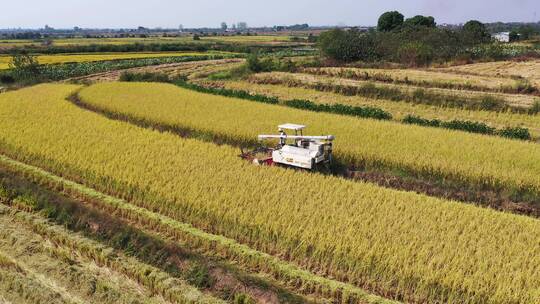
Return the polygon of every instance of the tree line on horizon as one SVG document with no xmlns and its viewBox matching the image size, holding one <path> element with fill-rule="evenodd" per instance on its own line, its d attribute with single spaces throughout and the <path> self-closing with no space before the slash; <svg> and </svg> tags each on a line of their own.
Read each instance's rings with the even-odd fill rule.
<svg viewBox="0 0 540 304">
<path fill-rule="evenodd" d="M 361 31 L 355 28 L 349 30 L 341 29 L 335 29 L 322 33 L 318 40 L 318 44 L 323 54 L 328 58 L 339 61 L 348 62 L 361 60 L 370 62 L 379 61 L 390 61 L 415 66 L 427 65 L 433 62 L 445 62 L 451 60 L 467 61 L 481 57 L 488 57 L 496 60 L 504 56 L 504 51 L 500 45 L 493 43 L 489 30 L 482 22 L 475 20 L 470 20 L 457 30 L 438 27 L 434 17 L 418 15 L 405 19 L 404 15 L 396 11 L 391 11 L 383 13 L 378 20 L 377 27 L 366 31 Z"/>
</svg>

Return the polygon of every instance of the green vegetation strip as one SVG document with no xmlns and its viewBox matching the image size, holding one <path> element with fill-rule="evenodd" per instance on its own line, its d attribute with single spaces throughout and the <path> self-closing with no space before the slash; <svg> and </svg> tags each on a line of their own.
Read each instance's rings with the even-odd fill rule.
<svg viewBox="0 0 540 304">
<path fill-rule="evenodd" d="M 465 132 L 499 136 L 514 139 L 527 140 L 531 140 L 531 136 L 529 131 L 527 128 L 517 127 L 508 127 L 498 130 L 495 128 L 491 127 L 486 124 L 481 122 L 467 121 L 461 120 L 443 121 L 436 119 L 429 120 L 413 115 L 408 115 L 402 119 L 402 122 L 408 124 L 414 124 L 423 126 L 443 128 L 457 130 L 465 131 Z"/>
<path fill-rule="evenodd" d="M 378 119 L 379 120 L 388 120 L 392 118 L 392 115 L 379 108 L 371 107 L 350 106 L 339 104 L 317 104 L 307 100 L 291 100 L 281 101 L 277 98 L 256 94 L 252 94 L 246 91 L 207 87 L 183 81 L 177 81 L 173 83 L 180 87 L 203 93 L 243 99 L 258 102 L 270 104 L 278 104 L 294 108 L 318 112 L 324 112 L 357 117 Z"/>
<path fill-rule="evenodd" d="M 122 214 L 133 219 L 142 219 L 153 222 L 156 226 L 164 226 L 172 230 L 178 235 L 188 240 L 190 245 L 204 247 L 233 259 L 238 259 L 242 262 L 270 273 L 277 278 L 296 286 L 300 285 L 304 291 L 314 292 L 340 299 L 342 303 L 358 302 L 363 303 L 400 303 L 367 293 L 362 289 L 352 285 L 315 275 L 296 266 L 285 262 L 271 255 L 261 252 L 222 236 L 207 233 L 188 224 L 182 223 L 163 215 L 138 207 L 123 200 L 104 194 L 93 189 L 55 175 L 39 168 L 22 163 L 0 154 L 0 163 L 23 173 L 55 187 L 102 203 Z"/>
</svg>

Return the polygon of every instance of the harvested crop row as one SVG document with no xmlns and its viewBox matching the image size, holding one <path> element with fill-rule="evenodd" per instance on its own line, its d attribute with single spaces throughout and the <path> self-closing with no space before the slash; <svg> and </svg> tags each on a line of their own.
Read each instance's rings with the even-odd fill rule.
<svg viewBox="0 0 540 304">
<path fill-rule="evenodd" d="M 408 115 L 415 115 L 429 119 L 437 119 L 445 121 L 449 121 L 454 119 L 472 121 L 480 121 L 497 128 L 514 127 L 524 127 L 530 130 L 533 137 L 536 138 L 540 137 L 540 116 L 505 112 L 495 113 L 491 111 L 474 111 L 455 108 L 443 108 L 435 106 L 418 104 L 413 106 L 409 104 L 369 98 L 358 96 L 345 96 L 340 94 L 329 92 L 323 92 L 312 89 L 297 87 L 290 87 L 282 85 L 276 85 L 258 84 L 241 81 L 225 81 L 220 83 L 225 89 L 240 90 L 244 90 L 254 94 L 260 94 L 279 98 L 284 100 L 289 99 L 311 100 L 316 103 L 341 104 L 353 106 L 367 106 L 378 107 L 392 114 L 395 120 L 401 120 Z"/>
<path fill-rule="evenodd" d="M 425 88 L 408 85 L 401 85 L 382 83 L 375 84 L 369 81 L 354 80 L 328 76 L 321 76 L 308 74 L 294 73 L 273 72 L 252 75 L 250 81 L 257 83 L 270 84 L 284 84 L 292 86 L 310 87 L 325 91 L 338 91 L 347 95 L 360 95 L 368 97 L 420 104 L 438 105 L 442 107 L 450 107 L 476 110 L 481 109 L 501 112 L 509 110 L 525 112 L 539 102 L 539 98 L 531 95 L 494 93 L 435 88 Z"/>
<path fill-rule="evenodd" d="M 282 169 L 255 167 L 238 159 L 236 150 L 230 147 L 183 139 L 173 135 L 134 127 L 126 123 L 112 121 L 63 101 L 76 87 L 71 86 L 43 85 L 0 96 L 0 138 L 5 152 L 20 159 L 47 167 L 62 174 L 74 176 L 88 184 L 122 196 L 137 204 L 173 218 L 240 241 L 270 253 L 281 254 L 311 269 L 409 301 L 428 302 L 483 302 L 487 303 L 514 302 L 534 303 L 540 300 L 537 288 L 540 283 L 540 224 L 538 220 L 441 200 L 411 193 L 399 192 L 337 178 Z M 163 85 L 157 87 L 161 92 L 168 89 Z M 317 187 L 298 187 L 298 185 L 317 185 Z M 148 86 L 140 85 L 141 89 L 150 90 Z M 125 86 L 133 91 L 138 86 Z M 306 198 L 289 200 L 285 197 Z"/>
<path fill-rule="evenodd" d="M 243 59 L 236 59 L 205 60 L 156 65 L 117 70 L 116 70 L 69 79 L 67 81 L 72 80 L 81 81 L 79 80 L 90 81 L 115 81 L 119 79 L 122 73 L 126 72 L 131 73 L 144 73 L 148 72 L 155 73 L 161 73 L 169 75 L 169 77 L 173 77 L 184 76 L 189 77 L 190 75 L 197 74 L 202 72 L 205 73 L 209 70 L 213 72 L 217 70 L 228 69 L 235 67 L 243 62 Z"/>
<path fill-rule="evenodd" d="M 470 64 L 438 69 L 433 69 L 433 71 L 455 73 L 462 73 L 474 75 L 501 75 L 522 77 L 529 80 L 534 86 L 540 86 L 540 74 L 539 70 L 540 66 L 540 60 L 532 60 L 528 61 L 501 61 Z"/>
<path fill-rule="evenodd" d="M 8 207 L 0 203 L 0 212 L 5 217 L 2 221 L 2 229 L 4 242 L 0 243 L 0 249 L 5 250 L 2 246 L 12 246 L 7 249 L 12 251 L 18 262 L 28 260 L 27 272 L 32 271 L 35 277 L 41 278 L 48 285 L 54 287 L 68 299 L 80 299 L 72 302 L 82 303 L 84 298 L 96 292 L 96 286 L 91 286 L 98 278 L 88 278 L 84 281 L 85 274 L 73 272 L 61 274 L 62 268 L 50 265 L 65 262 L 91 268 L 87 274 L 100 272 L 102 286 L 105 290 L 100 291 L 106 299 L 110 299 L 109 303 L 131 303 L 130 298 L 146 298 L 146 303 L 165 303 L 164 299 L 177 303 L 225 303 L 220 300 L 203 294 L 195 288 L 183 281 L 173 277 L 154 267 L 140 262 L 136 259 L 125 255 L 111 248 L 78 234 L 74 234 L 65 228 L 51 223 L 44 218 Z M 41 241 L 33 241 L 33 247 L 26 250 L 19 248 L 25 245 L 24 241 L 28 236 Z M 123 292 L 134 291 L 131 295 L 114 294 L 114 289 L 122 286 Z M 46 242 L 50 242 L 49 248 L 36 248 Z M 75 282 L 79 281 L 76 286 L 66 286 Z M 30 252 L 34 252 L 33 256 L 25 257 Z M 6 203 L 17 205 L 17 201 L 11 202 Z M 106 295 L 108 289 L 112 294 Z M 50 277 L 45 279 L 45 273 Z M 130 280 L 126 281 L 126 275 Z"/>
<path fill-rule="evenodd" d="M 52 304 L 61 303 L 70 303 L 63 298 L 61 294 L 54 290 L 49 286 L 44 285 L 42 281 L 33 276 L 22 268 L 19 264 L 10 257 L 1 252 L 0 253 L 0 303 L 6 304 L 13 303 L 48 303 Z"/>
<path fill-rule="evenodd" d="M 240 144 L 254 141 L 258 135 L 273 132 L 278 124 L 286 122 L 297 122 L 307 124 L 312 134 L 332 134 L 336 136 L 335 148 L 336 156 L 343 163 L 360 167 L 383 167 L 402 170 L 416 174 L 453 180 L 462 184 L 472 183 L 478 186 L 517 192 L 532 192 L 540 195 L 540 145 L 451 131 L 402 125 L 397 123 L 358 119 L 343 116 L 297 110 L 279 106 L 254 103 L 236 99 L 203 94 L 163 84 L 112 83 L 96 85 L 82 90 L 79 96 L 84 103 L 116 113 L 126 114 L 145 121 L 208 133 Z"/>
<path fill-rule="evenodd" d="M 356 68 L 331 68 L 309 68 L 302 70 L 302 72 L 319 75 L 335 76 L 345 78 L 361 80 L 369 80 L 377 82 L 416 85 L 414 86 L 441 88 L 500 92 L 519 93 L 521 86 L 525 86 L 525 82 L 510 78 L 456 74 L 426 70 L 404 69 L 378 69 Z"/>
<path fill-rule="evenodd" d="M 61 297 L 76 303 L 90 302 L 95 303 L 133 303 L 137 300 L 141 300 L 145 303 L 166 303 L 162 298 L 154 296 L 134 281 L 125 279 L 126 277 L 107 268 L 96 265 L 93 260 L 84 258 L 78 253 L 54 245 L 45 238 L 34 232 L 22 222 L 18 218 L 25 213 L 14 214 L 16 213 L 0 204 L 0 253 L 0 260 L 2 254 L 8 254 L 26 276 L 21 281 L 31 282 L 32 280 L 43 281 L 43 284 L 57 290 Z M 28 297 L 36 296 L 42 292 L 42 288 L 27 292 Z M 14 297 L 18 292 L 13 291 L 4 293 Z M 29 219 L 29 214 L 24 216 Z"/>
</svg>

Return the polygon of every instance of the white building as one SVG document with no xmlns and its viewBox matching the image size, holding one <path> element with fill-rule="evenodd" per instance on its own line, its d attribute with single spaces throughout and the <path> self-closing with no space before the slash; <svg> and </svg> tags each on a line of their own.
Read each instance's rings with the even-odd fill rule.
<svg viewBox="0 0 540 304">
<path fill-rule="evenodd" d="M 510 42 L 510 32 L 502 32 L 498 33 L 492 34 L 492 38 L 500 42 Z"/>
</svg>

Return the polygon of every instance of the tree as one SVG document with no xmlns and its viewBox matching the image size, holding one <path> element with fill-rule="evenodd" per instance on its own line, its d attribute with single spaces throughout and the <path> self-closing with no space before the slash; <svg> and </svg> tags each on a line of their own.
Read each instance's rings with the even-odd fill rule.
<svg viewBox="0 0 540 304">
<path fill-rule="evenodd" d="M 404 20 L 404 16 L 400 13 L 397 11 L 389 11 L 391 12 L 386 12 L 380 16 L 377 27 L 378 31 L 386 32 L 398 29 L 403 25 Z"/>
<path fill-rule="evenodd" d="M 222 22 L 221 25 L 221 29 L 224 31 L 226 31 L 228 27 L 226 22 Z"/>
<path fill-rule="evenodd" d="M 528 25 L 524 25 L 519 28 L 518 33 L 520 34 L 520 38 L 524 40 L 527 40 L 531 38 L 536 32 L 534 28 Z"/>
<path fill-rule="evenodd" d="M 30 82 L 36 81 L 40 78 L 40 73 L 39 64 L 37 58 L 33 55 L 23 51 L 23 52 L 14 53 L 12 56 L 12 60 L 9 66 L 11 70 L 12 75 L 17 81 Z"/>
<path fill-rule="evenodd" d="M 418 15 L 411 18 L 406 19 L 404 23 L 405 26 L 414 27 L 424 26 L 425 27 L 435 28 L 436 27 L 436 23 L 434 17 L 430 16 L 426 16 Z"/>
<path fill-rule="evenodd" d="M 462 31 L 467 42 L 472 44 L 488 42 L 491 38 L 491 36 L 484 24 L 476 20 L 471 20 L 464 24 Z"/>
<path fill-rule="evenodd" d="M 238 29 L 241 30 L 245 30 L 249 27 L 248 26 L 246 22 L 239 22 L 237 26 Z"/>
<path fill-rule="evenodd" d="M 371 59 L 375 56 L 373 35 L 364 34 L 356 30 L 345 31 L 340 29 L 335 29 L 333 30 L 321 33 L 318 39 L 318 45 L 324 55 L 330 58 L 341 61 L 353 61 L 362 59 L 363 60 Z"/>
<path fill-rule="evenodd" d="M 401 46 L 397 51 L 397 55 L 401 63 L 405 63 L 412 67 L 428 65 L 432 61 L 434 56 L 432 47 L 424 43 L 420 42 L 410 42 Z"/>
<path fill-rule="evenodd" d="M 520 36 L 518 32 L 516 31 L 511 31 L 509 34 L 509 38 L 510 42 L 514 42 L 520 40 Z"/>
</svg>

